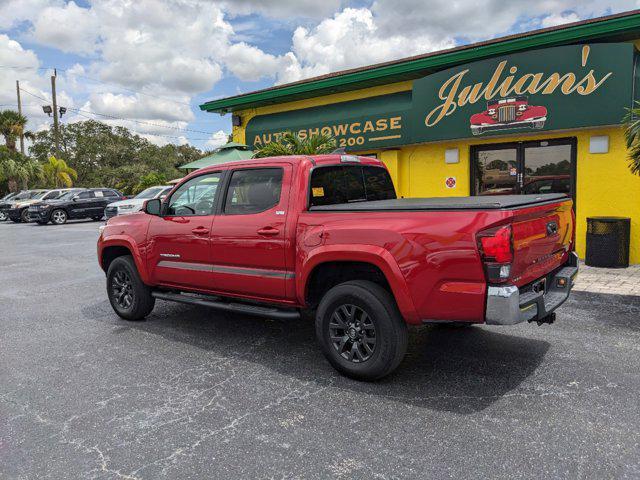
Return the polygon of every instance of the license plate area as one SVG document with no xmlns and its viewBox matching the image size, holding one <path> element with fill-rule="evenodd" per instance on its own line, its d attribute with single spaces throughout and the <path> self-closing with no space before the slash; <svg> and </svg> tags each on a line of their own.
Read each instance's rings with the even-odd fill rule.
<svg viewBox="0 0 640 480">
<path fill-rule="evenodd" d="M 546 278 L 543 278 L 533 283 L 531 287 L 531 291 L 535 293 L 543 293 L 543 295 L 546 291 Z"/>
</svg>

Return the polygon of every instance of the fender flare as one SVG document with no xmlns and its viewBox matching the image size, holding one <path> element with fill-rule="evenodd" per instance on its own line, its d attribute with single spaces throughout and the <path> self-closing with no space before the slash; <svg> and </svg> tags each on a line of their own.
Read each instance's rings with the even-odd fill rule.
<svg viewBox="0 0 640 480">
<path fill-rule="evenodd" d="M 140 248 L 133 238 L 125 235 L 110 235 L 108 239 L 100 243 L 99 254 L 100 265 L 104 268 L 102 264 L 102 257 L 104 250 L 114 246 L 125 247 L 130 251 L 141 279 L 145 284 L 149 285 L 150 281 L 148 271 L 146 267 L 146 263 L 140 252 Z"/>
<path fill-rule="evenodd" d="M 409 289 L 402 273 L 395 259 L 390 252 L 379 246 L 362 244 L 351 244 L 341 245 L 320 246 L 310 252 L 308 256 L 303 260 L 299 270 L 299 279 L 296 283 L 296 295 L 301 305 L 305 304 L 308 282 L 311 274 L 318 265 L 330 262 L 358 262 L 369 263 L 379 268 L 382 272 L 390 286 L 400 312 L 407 322 L 414 323 L 418 321 L 418 317 Z"/>
</svg>

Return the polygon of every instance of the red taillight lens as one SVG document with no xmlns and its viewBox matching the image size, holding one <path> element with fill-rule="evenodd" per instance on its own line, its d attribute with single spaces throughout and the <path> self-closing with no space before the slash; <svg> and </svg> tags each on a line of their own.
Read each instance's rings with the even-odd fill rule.
<svg viewBox="0 0 640 480">
<path fill-rule="evenodd" d="M 509 263 L 513 260 L 512 239 L 512 235 L 511 226 L 504 226 L 497 229 L 489 230 L 481 233 L 479 238 L 480 242 L 481 252 L 485 261 L 500 263 Z"/>
</svg>

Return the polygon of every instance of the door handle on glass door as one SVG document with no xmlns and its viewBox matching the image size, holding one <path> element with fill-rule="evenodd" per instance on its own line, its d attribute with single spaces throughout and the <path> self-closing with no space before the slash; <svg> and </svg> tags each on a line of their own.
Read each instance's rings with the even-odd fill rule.
<svg viewBox="0 0 640 480">
<path fill-rule="evenodd" d="M 279 229 L 277 229 L 273 227 L 265 227 L 260 229 L 256 232 L 260 235 L 271 236 L 277 235 L 279 233 Z"/>
<path fill-rule="evenodd" d="M 209 233 L 209 229 L 208 229 L 204 227 L 197 227 L 192 230 L 192 232 L 193 234 L 198 235 L 204 235 Z"/>
</svg>

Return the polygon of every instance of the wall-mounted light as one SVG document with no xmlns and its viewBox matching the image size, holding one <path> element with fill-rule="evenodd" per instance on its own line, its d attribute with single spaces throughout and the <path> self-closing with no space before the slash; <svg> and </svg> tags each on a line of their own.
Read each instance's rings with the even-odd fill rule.
<svg viewBox="0 0 640 480">
<path fill-rule="evenodd" d="M 459 163 L 459 152 L 458 148 L 454 148 L 452 149 L 446 149 L 445 152 L 445 163 L 448 164 L 454 164 Z"/>
<path fill-rule="evenodd" d="M 232 115 L 232 126 L 237 127 L 241 126 L 242 122 L 242 120 L 241 116 L 237 115 Z"/>
<path fill-rule="evenodd" d="M 598 136 L 591 136 L 589 143 L 589 153 L 596 154 L 603 154 L 609 152 L 609 135 L 600 135 Z"/>
</svg>

